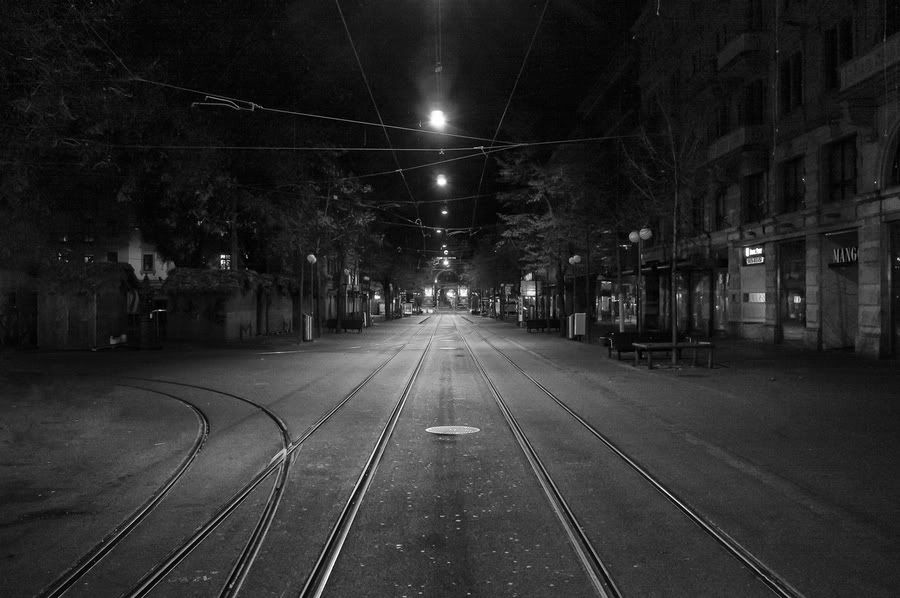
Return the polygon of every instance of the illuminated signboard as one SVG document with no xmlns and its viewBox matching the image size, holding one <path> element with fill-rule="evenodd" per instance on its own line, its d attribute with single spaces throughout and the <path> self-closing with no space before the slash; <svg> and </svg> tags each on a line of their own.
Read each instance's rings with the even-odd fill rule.
<svg viewBox="0 0 900 598">
<path fill-rule="evenodd" d="M 537 288 L 536 281 L 521 280 L 520 292 L 522 296 L 529 297 L 536 297 L 537 293 Z"/>
<path fill-rule="evenodd" d="M 743 264 L 746 266 L 765 264 L 764 246 L 754 246 L 752 247 L 747 247 L 743 248 Z"/>
<path fill-rule="evenodd" d="M 858 263 L 858 248 L 855 246 L 849 246 L 847 247 L 838 247 L 833 249 L 831 256 L 832 260 L 828 265 L 831 267 L 853 265 Z"/>
<path fill-rule="evenodd" d="M 467 287 L 463 286 L 459 287 L 459 296 L 462 297 L 467 297 L 468 295 L 468 291 Z"/>
</svg>

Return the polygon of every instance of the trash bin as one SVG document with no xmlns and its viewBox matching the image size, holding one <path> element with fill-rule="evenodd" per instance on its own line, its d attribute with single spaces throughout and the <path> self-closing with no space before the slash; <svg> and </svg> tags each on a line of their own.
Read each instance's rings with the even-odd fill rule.
<svg viewBox="0 0 900 598">
<path fill-rule="evenodd" d="M 308 314 L 303 314 L 303 341 L 313 341 L 313 320 L 312 316 Z"/>
</svg>

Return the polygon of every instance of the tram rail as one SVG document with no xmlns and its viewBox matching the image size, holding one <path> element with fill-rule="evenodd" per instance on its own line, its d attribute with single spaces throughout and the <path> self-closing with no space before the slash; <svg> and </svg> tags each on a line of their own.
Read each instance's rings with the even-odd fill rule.
<svg viewBox="0 0 900 598">
<path fill-rule="evenodd" d="M 566 413 L 591 435 L 635 472 L 655 490 L 665 498 L 739 562 L 748 569 L 767 587 L 776 595 L 786 598 L 803 598 L 803 594 L 773 569 L 726 532 L 710 521 L 658 478 L 577 412 L 562 399 L 542 384 L 473 326 L 472 328 L 484 343 L 504 359 L 515 371 L 523 376 Z M 499 395 L 484 371 L 483 375 L 495 394 L 495 399 Z M 470 352 L 474 353 L 468 343 L 463 337 Z"/>
</svg>

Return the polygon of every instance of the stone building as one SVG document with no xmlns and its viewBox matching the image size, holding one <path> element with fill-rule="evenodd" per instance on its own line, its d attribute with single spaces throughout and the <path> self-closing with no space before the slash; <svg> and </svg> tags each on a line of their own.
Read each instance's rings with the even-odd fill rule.
<svg viewBox="0 0 900 598">
<path fill-rule="evenodd" d="M 663 328 L 671 316 L 672 231 L 677 223 L 675 298 L 678 329 L 704 335 L 727 334 L 777 343 L 795 343 L 818 350 L 847 349 L 877 357 L 900 356 L 900 3 L 890 0 L 695 0 L 682 2 L 649 2 L 633 27 L 626 69 L 611 69 L 581 114 L 599 132 L 623 133 L 622 122 L 672 143 L 679 167 L 690 173 L 691 182 L 680 191 L 678 216 L 651 222 L 655 242 L 644 248 L 642 265 L 646 322 Z M 635 117 L 611 119 L 609 108 L 621 94 L 632 64 L 636 72 Z"/>
</svg>

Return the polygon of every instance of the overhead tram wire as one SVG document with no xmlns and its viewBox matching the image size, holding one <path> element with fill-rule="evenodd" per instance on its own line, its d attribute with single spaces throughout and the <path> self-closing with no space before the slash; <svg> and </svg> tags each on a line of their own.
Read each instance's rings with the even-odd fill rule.
<svg viewBox="0 0 900 598">
<path fill-rule="evenodd" d="M 492 142 L 489 138 L 435 131 L 424 128 L 408 127 L 319 114 L 281 108 L 275 108 L 267 107 L 250 100 L 246 100 L 215 93 L 204 91 L 132 75 L 129 79 L 132 81 L 175 90 L 202 96 L 210 101 L 206 103 L 201 102 L 197 104 L 228 108 L 237 111 L 264 112 L 289 116 L 326 120 L 336 122 L 363 126 L 376 127 L 428 135 L 437 135 L 473 141 Z M 502 145 L 517 145 L 513 142 L 503 140 L 495 142 Z"/>
<path fill-rule="evenodd" d="M 487 153 L 545 145 L 560 145 L 574 143 L 595 142 L 640 137 L 636 135 L 607 136 L 527 142 L 499 146 L 487 149 L 483 146 L 471 146 L 450 148 L 442 147 L 423 148 L 411 147 L 392 148 L 388 147 L 352 147 L 330 146 L 241 146 L 219 145 L 183 145 L 161 144 L 113 144 L 96 140 L 67 138 L 61 139 L 71 145 L 101 145 L 108 148 L 123 149 L 148 150 L 157 149 L 174 151 L 179 150 L 188 151 L 192 150 L 203 151 L 213 150 L 224 151 L 291 151 L 350 152 L 377 152 L 388 151 L 444 154 L 448 152 L 468 151 L 473 153 L 468 155 L 405 168 L 404 171 L 433 166 L 468 158 L 482 156 Z M 397 172 L 395 169 L 383 173 L 388 174 Z M 425 199 L 418 203 L 426 203 Z"/>
<path fill-rule="evenodd" d="M 523 58 L 520 68 L 504 109 L 502 113 L 490 145 L 488 149 L 492 150 L 503 124 L 504 119 L 523 73 L 546 13 L 550 0 L 546 0 L 537 24 L 534 31 L 527 50 Z M 476 196 L 481 194 L 485 174 L 489 155 L 485 153 L 482 170 L 476 192 Z M 472 226 L 474 228 L 477 212 L 478 202 L 477 197 L 473 203 Z"/>
</svg>

